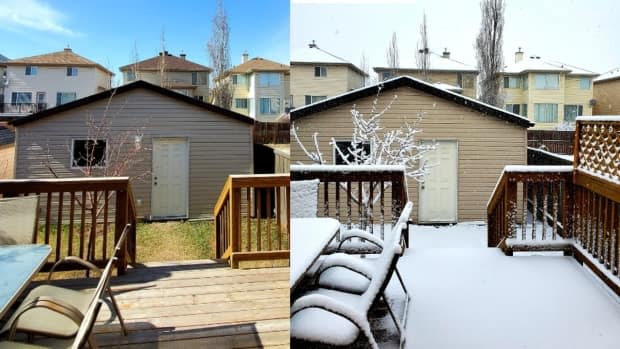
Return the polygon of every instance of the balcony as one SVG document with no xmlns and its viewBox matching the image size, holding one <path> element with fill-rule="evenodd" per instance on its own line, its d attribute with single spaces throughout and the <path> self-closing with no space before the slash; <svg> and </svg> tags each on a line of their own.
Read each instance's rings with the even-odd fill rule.
<svg viewBox="0 0 620 349">
<path fill-rule="evenodd" d="M 0 113 L 11 114 L 30 114 L 38 112 L 47 109 L 47 103 L 5 103 L 0 105 Z"/>
</svg>

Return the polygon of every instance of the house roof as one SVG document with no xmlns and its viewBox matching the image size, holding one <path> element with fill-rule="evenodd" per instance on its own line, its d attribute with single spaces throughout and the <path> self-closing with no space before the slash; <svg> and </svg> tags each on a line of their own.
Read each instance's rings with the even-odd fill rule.
<svg viewBox="0 0 620 349">
<path fill-rule="evenodd" d="M 510 74 L 520 74 L 528 72 L 550 72 L 565 73 L 571 75 L 576 75 L 597 76 L 598 74 L 594 72 L 564 63 L 551 60 L 544 60 L 537 56 L 532 56 L 528 57 L 524 57 L 521 61 L 507 65 L 504 68 L 503 73 Z"/>
<path fill-rule="evenodd" d="M 0 125 L 0 146 L 14 143 L 15 137 L 14 131 L 11 129 L 7 127 L 3 126 Z"/>
<path fill-rule="evenodd" d="M 254 124 L 254 120 L 247 116 L 207 103 L 200 101 L 196 99 L 150 83 L 142 80 L 137 81 L 127 84 L 92 95 L 64 104 L 48 109 L 23 117 L 10 121 L 9 124 L 18 126 L 49 117 L 51 117 L 59 113 L 102 100 L 141 88 L 149 90 L 172 98 L 201 108 L 205 110 L 221 114 L 228 117 L 250 124 Z"/>
<path fill-rule="evenodd" d="M 290 66 L 259 57 L 255 57 L 230 69 L 227 73 L 238 74 L 243 74 L 255 72 L 283 72 L 288 73 L 290 70 Z"/>
<path fill-rule="evenodd" d="M 456 103 L 478 111 L 518 125 L 524 127 L 529 127 L 534 126 L 533 122 L 521 116 L 462 95 L 436 86 L 437 85 L 407 76 L 399 76 L 382 82 L 377 84 L 350 91 L 343 94 L 339 95 L 292 110 L 290 116 L 292 122 L 302 117 L 342 105 L 353 102 L 361 98 L 372 96 L 376 96 L 379 91 L 387 91 L 401 87 L 408 87 L 420 90 L 430 94 Z"/>
<path fill-rule="evenodd" d="M 308 47 L 295 51 L 291 56 L 291 65 L 323 64 L 328 65 L 339 65 L 346 66 L 361 75 L 367 76 L 367 74 L 360 68 L 348 61 L 320 48 L 314 44 L 313 44 Z"/>
<path fill-rule="evenodd" d="M 611 70 L 600 75 L 592 81 L 597 82 L 601 82 L 605 81 L 612 80 L 620 79 L 620 67 Z"/>
<path fill-rule="evenodd" d="M 166 71 L 203 71 L 210 72 L 213 70 L 206 66 L 193 62 L 182 57 L 175 56 L 165 51 L 165 52 L 153 57 L 134 63 L 128 64 L 119 68 L 120 71 L 125 71 L 130 70 L 137 65 L 137 71 L 157 71 L 161 69 L 162 59 L 165 66 Z"/>
<path fill-rule="evenodd" d="M 111 75 L 115 75 L 113 73 L 99 64 L 75 53 L 70 48 L 65 48 L 63 51 L 59 51 L 46 54 L 15 59 L 4 62 L 5 65 L 10 66 L 32 65 L 43 66 L 64 66 L 87 67 L 95 67 Z"/>
<path fill-rule="evenodd" d="M 0 55 L 0 62 L 5 62 L 9 60 L 10 59 L 5 56 L 1 54 Z"/>
<path fill-rule="evenodd" d="M 430 51 L 429 57 L 430 65 L 429 71 L 454 72 L 466 72 L 477 73 L 478 71 L 476 67 L 442 55 Z M 395 70 L 402 72 L 408 72 L 406 71 L 417 72 L 421 70 L 417 67 L 412 67 L 408 68 L 399 68 Z M 386 67 L 374 67 L 373 70 L 377 73 L 394 70 L 394 68 Z"/>
</svg>

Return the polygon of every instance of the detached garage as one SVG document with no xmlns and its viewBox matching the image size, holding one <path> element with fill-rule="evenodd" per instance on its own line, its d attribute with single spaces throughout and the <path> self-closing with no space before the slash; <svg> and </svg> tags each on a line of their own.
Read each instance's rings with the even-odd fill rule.
<svg viewBox="0 0 620 349">
<path fill-rule="evenodd" d="M 214 205 L 229 174 L 253 174 L 252 119 L 248 117 L 142 81 L 137 81 L 13 121 L 15 128 L 15 179 L 79 177 L 90 171 L 96 176 L 130 176 L 139 216 L 149 219 L 197 218 L 211 216 Z"/>
<path fill-rule="evenodd" d="M 418 142 L 437 142 L 437 149 L 426 154 L 425 161 L 435 165 L 422 184 L 412 179 L 408 180 L 409 199 L 414 202 L 414 220 L 420 223 L 452 223 L 462 221 L 484 221 L 486 217 L 486 204 L 505 165 L 525 165 L 527 161 L 527 129 L 535 124 L 527 119 L 517 115 L 411 77 L 402 76 L 296 109 L 291 112 L 291 120 L 304 146 L 312 146 L 314 133 L 318 133 L 320 149 L 327 162 L 336 163 L 335 151 L 330 143 L 333 138 L 338 143 L 352 141 L 352 123 L 351 110 L 354 105 L 360 113 L 369 114 L 380 89 L 377 105 L 378 109 L 384 108 L 396 97 L 390 108 L 382 117 L 382 124 L 385 129 L 397 129 L 405 122 L 413 123 L 421 113 L 423 118 L 418 127 L 423 131 L 418 134 Z M 291 163 L 311 163 L 295 140 L 291 139 Z"/>
</svg>

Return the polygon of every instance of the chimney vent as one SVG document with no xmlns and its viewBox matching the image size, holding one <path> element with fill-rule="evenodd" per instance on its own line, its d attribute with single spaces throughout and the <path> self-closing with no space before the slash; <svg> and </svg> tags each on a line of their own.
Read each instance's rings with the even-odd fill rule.
<svg viewBox="0 0 620 349">
<path fill-rule="evenodd" d="M 72 50 L 68 45 L 65 49 L 64 47 L 64 51 L 67 52 L 72 52 Z"/>
<path fill-rule="evenodd" d="M 249 55 L 247 51 L 247 50 L 243 52 L 242 56 L 241 63 L 244 63 L 248 61 Z"/>
<path fill-rule="evenodd" d="M 521 47 L 518 47 L 518 51 L 516 52 L 515 53 L 515 63 L 517 63 L 523 60 L 524 52 L 523 52 Z"/>
<path fill-rule="evenodd" d="M 318 47 L 315 42 L 315 40 L 311 40 L 313 41 L 309 44 L 308 45 L 309 48 L 318 48 Z"/>
<path fill-rule="evenodd" d="M 184 60 L 186 60 L 186 54 L 184 53 L 180 53 L 180 58 Z"/>
<path fill-rule="evenodd" d="M 450 58 L 450 52 L 446 49 L 448 48 L 444 48 L 444 50 L 442 54 L 442 57 L 445 58 Z"/>
</svg>

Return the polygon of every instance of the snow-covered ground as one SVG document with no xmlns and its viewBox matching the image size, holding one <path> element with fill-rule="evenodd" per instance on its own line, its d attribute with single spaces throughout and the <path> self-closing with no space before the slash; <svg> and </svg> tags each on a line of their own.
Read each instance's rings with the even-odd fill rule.
<svg viewBox="0 0 620 349">
<path fill-rule="evenodd" d="M 406 348 L 513 348 L 620 348 L 620 300 L 601 284 L 589 271 L 578 264 L 572 257 L 554 256 L 505 256 L 497 249 L 486 248 L 486 226 L 482 223 L 466 223 L 453 226 L 413 226 L 411 232 L 411 247 L 400 260 L 398 266 L 412 295 L 407 324 L 407 337 Z M 383 342 L 380 348 L 397 348 L 398 344 L 393 325 L 386 313 L 371 322 Z M 397 284 L 392 280 L 387 294 L 401 311 L 403 297 Z"/>
</svg>

